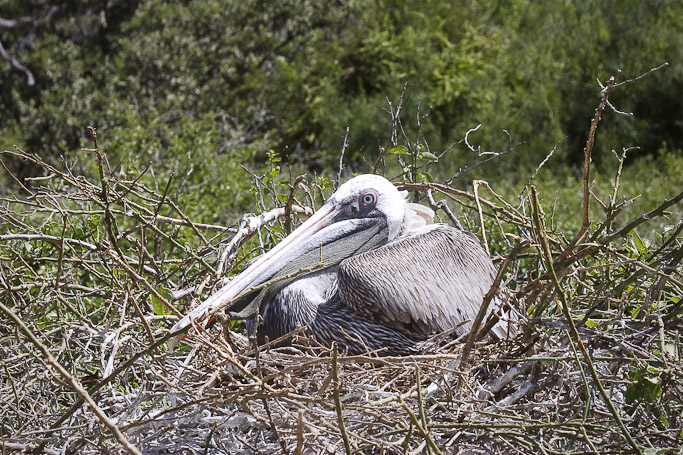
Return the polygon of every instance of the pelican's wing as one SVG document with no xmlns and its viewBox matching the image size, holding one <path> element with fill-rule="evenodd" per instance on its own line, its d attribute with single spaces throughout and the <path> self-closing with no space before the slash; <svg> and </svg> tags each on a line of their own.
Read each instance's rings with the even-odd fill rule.
<svg viewBox="0 0 683 455">
<path fill-rule="evenodd" d="M 496 272 L 492 262 L 474 235 L 442 224 L 424 226 L 379 248 L 351 257 L 341 262 L 338 275 L 340 295 L 343 303 L 361 315 L 406 333 L 424 336 L 456 328 L 457 335 L 468 331 L 495 277 Z"/>
</svg>

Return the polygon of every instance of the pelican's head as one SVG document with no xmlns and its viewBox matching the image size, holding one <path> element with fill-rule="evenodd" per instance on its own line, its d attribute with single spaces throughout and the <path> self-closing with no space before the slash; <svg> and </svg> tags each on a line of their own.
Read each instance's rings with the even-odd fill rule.
<svg viewBox="0 0 683 455">
<path fill-rule="evenodd" d="M 174 331 L 188 326 L 192 320 L 198 321 L 235 301 L 254 287 L 275 279 L 289 277 L 304 269 L 319 266 L 326 267 L 334 265 L 349 257 L 375 248 L 396 238 L 404 221 L 408 205 L 403 194 L 396 189 L 387 179 L 376 175 L 360 175 L 344 183 L 317 212 L 270 251 L 257 258 L 249 267 L 178 322 L 171 330 Z M 231 309 L 233 317 L 246 319 L 256 316 L 259 303 Z"/>
<path fill-rule="evenodd" d="M 329 206 L 332 211 L 336 211 L 339 219 L 348 219 L 377 218 L 387 225 L 388 240 L 392 240 L 397 236 L 404 219 L 407 203 L 405 199 L 405 192 L 399 192 L 393 184 L 383 177 L 371 174 L 356 176 L 340 186 L 321 210 Z"/>
</svg>

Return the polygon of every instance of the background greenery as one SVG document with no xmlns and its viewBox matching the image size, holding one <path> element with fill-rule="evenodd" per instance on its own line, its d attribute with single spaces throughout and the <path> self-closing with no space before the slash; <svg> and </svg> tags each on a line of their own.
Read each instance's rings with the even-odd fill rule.
<svg viewBox="0 0 683 455">
<path fill-rule="evenodd" d="M 600 1 L 550 2 L 516 1 L 334 2 L 197 0 L 184 2 L 100 0 L 59 2 L 0 0 L 0 18 L 32 18 L 24 26 L 0 29 L 0 39 L 6 50 L 34 74 L 37 84 L 28 86 L 26 75 L 0 59 L 0 148 L 11 148 L 15 144 L 52 162 L 64 161 L 87 176 L 96 173 L 96 158 L 79 148 L 91 145 L 86 126 L 95 125 L 113 172 L 136 177 L 152 162 L 141 181 L 164 188 L 172 171 L 175 175 L 170 191 L 194 219 L 229 224 L 255 205 L 248 168 L 260 174 L 288 165 L 295 169 L 271 177 L 307 172 L 335 176 L 344 133 L 349 126 L 346 172 L 368 172 L 390 146 L 391 124 L 388 101 L 396 108 L 404 86 L 403 123 L 410 142 L 437 155 L 449 150 L 429 173 L 437 181 L 447 180 L 474 157 L 462 141 L 467 130 L 483 124 L 468 140 L 486 151 L 515 150 L 461 177 L 454 184 L 465 188 L 475 178 L 487 178 L 503 195 L 519 194 L 533 170 L 557 144 L 556 152 L 536 178 L 542 194 L 558 194 L 558 209 L 571 227 L 579 218 L 571 215 L 578 206 L 576 187 L 589 122 L 601 94 L 596 79 L 634 77 L 666 61 L 670 67 L 612 97 L 615 107 L 634 116 L 606 111 L 593 155 L 597 168 L 597 193 L 609 191 L 617 162 L 611 151 L 638 145 L 641 150 L 629 154 L 624 181 L 626 195 L 644 194 L 635 211 L 647 210 L 649 202 L 671 196 L 683 182 L 683 62 L 683 3 L 676 1 Z M 30 164 L 4 161 L 20 179 L 38 172 Z M 12 192 L 6 173 L 0 176 L 1 193 Z M 392 178 L 402 173 L 392 160 L 386 173 Z M 46 19 L 50 7 L 57 5 L 56 11 Z"/>
</svg>

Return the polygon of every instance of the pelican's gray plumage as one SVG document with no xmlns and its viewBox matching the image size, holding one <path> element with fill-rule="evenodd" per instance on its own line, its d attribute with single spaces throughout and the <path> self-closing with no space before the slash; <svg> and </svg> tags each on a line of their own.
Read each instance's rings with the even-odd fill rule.
<svg viewBox="0 0 683 455">
<path fill-rule="evenodd" d="M 257 330 L 259 341 L 277 338 L 301 326 L 317 341 L 328 346 L 334 342 L 346 353 L 360 353 L 377 350 L 386 354 L 403 354 L 415 352 L 424 338 L 448 330 L 461 334 L 468 331 L 497 273 L 492 262 L 474 235 L 443 224 L 433 224 L 433 212 L 425 206 L 411 203 L 385 178 L 373 175 L 360 175 L 341 185 L 321 209 L 269 252 L 259 257 L 245 270 L 175 325 L 172 330 L 182 328 L 231 302 L 230 317 L 249 319 L 260 313 L 258 325 L 251 319 L 250 330 Z M 293 273 L 322 262 L 324 269 L 290 278 Z M 493 311 L 500 308 L 508 293 L 502 289 L 491 304 Z M 501 321 L 492 331 L 501 338 L 509 330 L 507 322 Z M 250 289 L 277 278 L 282 278 L 254 295 L 247 294 Z"/>
</svg>

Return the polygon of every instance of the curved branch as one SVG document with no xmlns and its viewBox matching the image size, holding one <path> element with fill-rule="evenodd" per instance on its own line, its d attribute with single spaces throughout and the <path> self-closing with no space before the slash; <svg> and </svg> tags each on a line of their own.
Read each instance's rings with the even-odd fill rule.
<svg viewBox="0 0 683 455">
<path fill-rule="evenodd" d="M 14 20 L 2 18 L 0 16 L 0 30 L 8 30 L 25 27 L 29 25 L 33 25 L 35 23 L 35 19 L 31 17 L 26 16 Z"/>
<path fill-rule="evenodd" d="M 0 40 L 0 55 L 12 65 L 16 69 L 22 72 L 26 75 L 27 79 L 27 85 L 31 86 L 35 85 L 35 78 L 30 70 L 21 64 L 18 60 L 8 53 Z"/>
<path fill-rule="evenodd" d="M 7 19 L 0 17 L 0 31 L 31 27 L 35 30 L 39 26 L 45 23 L 60 11 L 61 7 L 53 4 L 49 9 L 45 15 L 39 18 L 36 18 L 28 16 L 21 17 L 17 19 Z M 33 73 L 8 52 L 0 40 L 0 56 L 9 62 L 13 68 L 22 72 L 27 76 L 27 86 L 34 86 L 36 81 Z"/>
</svg>

